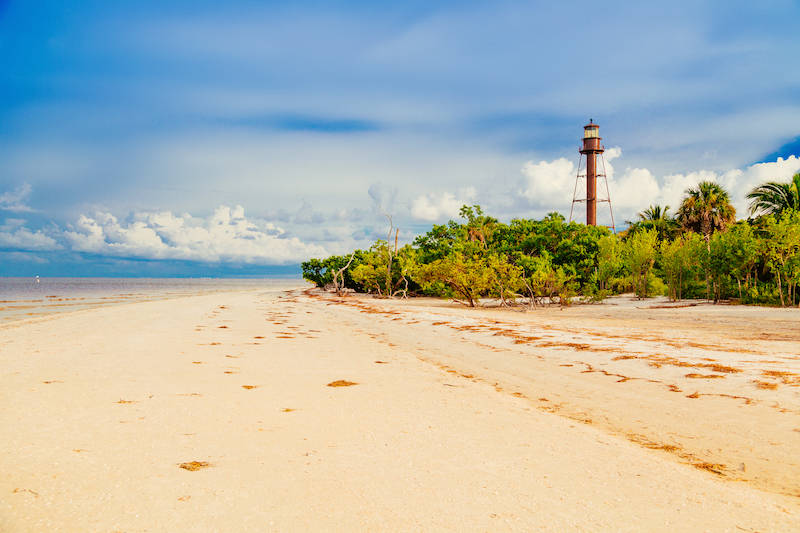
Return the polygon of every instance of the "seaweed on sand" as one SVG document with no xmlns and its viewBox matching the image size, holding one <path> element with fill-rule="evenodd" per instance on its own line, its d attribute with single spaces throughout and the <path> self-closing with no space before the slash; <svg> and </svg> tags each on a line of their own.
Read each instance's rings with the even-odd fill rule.
<svg viewBox="0 0 800 533">
<path fill-rule="evenodd" d="M 763 381 L 757 380 L 752 380 L 752 381 L 758 389 L 773 390 L 777 389 L 778 385 L 777 383 L 771 383 Z"/>
<path fill-rule="evenodd" d="M 195 471 L 212 466 L 210 463 L 206 462 L 191 461 L 193 462 L 182 463 L 178 466 L 181 468 L 190 471 Z"/>
<path fill-rule="evenodd" d="M 723 475 L 727 465 L 715 463 L 701 462 L 699 463 L 692 463 L 692 466 L 699 469 L 706 470 L 712 472 L 716 474 Z"/>
<path fill-rule="evenodd" d="M 339 380 L 332 382 L 327 385 L 329 387 L 345 387 L 349 386 L 358 385 L 358 383 L 348 381 L 344 380 Z"/>
</svg>

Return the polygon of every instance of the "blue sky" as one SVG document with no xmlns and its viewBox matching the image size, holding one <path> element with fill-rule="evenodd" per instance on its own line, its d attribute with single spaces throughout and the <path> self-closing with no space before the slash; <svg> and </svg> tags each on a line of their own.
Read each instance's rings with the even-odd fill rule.
<svg viewBox="0 0 800 533">
<path fill-rule="evenodd" d="M 462 203 L 477 204 L 505 222 L 514 217 L 538 218 L 553 210 L 569 215 L 583 126 L 592 118 L 601 126 L 614 216 L 618 224 L 654 203 L 676 207 L 684 188 L 713 178 L 728 188 L 742 217 L 746 212 L 745 192 L 764 180 L 785 180 L 800 169 L 800 6 L 796 1 L 558 2 L 380 2 L 158 1 L 0 0 L 0 275 L 231 275 L 284 274 L 303 259 L 367 247 L 387 232 L 387 220 L 375 206 L 391 213 L 405 243 L 434 224 L 456 217 Z"/>
</svg>

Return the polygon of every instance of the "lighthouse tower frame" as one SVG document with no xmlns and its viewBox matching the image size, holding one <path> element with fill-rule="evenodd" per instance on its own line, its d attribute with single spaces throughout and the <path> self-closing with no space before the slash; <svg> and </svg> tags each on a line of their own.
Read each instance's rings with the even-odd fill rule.
<svg viewBox="0 0 800 533">
<path fill-rule="evenodd" d="M 579 163 L 570 216 L 570 223 L 576 210 L 576 204 L 586 204 L 586 225 L 597 226 L 598 210 L 599 203 L 604 225 L 616 232 L 603 156 L 604 148 L 601 143 L 602 137 L 599 136 L 599 126 L 590 119 L 590 123 L 584 127 L 583 145 L 580 150 L 581 157 Z M 601 183 L 598 191 L 598 181 Z M 585 181 L 585 188 L 581 186 Z"/>
</svg>

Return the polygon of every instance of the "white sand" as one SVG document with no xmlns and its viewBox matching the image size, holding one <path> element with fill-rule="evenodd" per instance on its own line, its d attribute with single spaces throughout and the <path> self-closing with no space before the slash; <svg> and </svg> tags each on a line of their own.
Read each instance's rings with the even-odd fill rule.
<svg viewBox="0 0 800 533">
<path fill-rule="evenodd" d="M 250 291 L 126 305 L 17 322 L 0 326 L 0 531 L 131 532 L 156 531 L 800 531 L 799 412 L 798 311 L 706 306 L 676 309 L 637 309 L 651 305 L 633 302 L 527 313 L 460 308 L 430 300 L 407 302 L 302 295 Z M 178 467 L 192 460 L 212 465 L 193 472 Z M 742 372 L 719 372 L 697 364 L 719 365 Z M 359 385 L 334 388 L 325 385 L 344 379 Z M 691 373 L 725 378 L 685 377 Z M 776 388 L 758 388 L 758 380 Z"/>
</svg>

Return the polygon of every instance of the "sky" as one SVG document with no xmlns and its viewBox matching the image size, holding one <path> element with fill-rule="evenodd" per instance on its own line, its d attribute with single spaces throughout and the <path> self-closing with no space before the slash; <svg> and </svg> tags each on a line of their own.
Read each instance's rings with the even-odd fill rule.
<svg viewBox="0 0 800 533">
<path fill-rule="evenodd" d="M 0 276 L 295 276 L 301 261 L 365 248 L 388 234 L 390 217 L 402 244 L 457 215 L 462 204 L 476 205 L 505 223 L 514 218 L 540 218 L 556 210 L 569 219 L 584 127 L 590 119 L 599 124 L 614 222 L 619 227 L 652 204 L 678 209 L 684 190 L 705 179 L 727 188 L 740 218 L 747 217 L 746 193 L 764 181 L 786 181 L 800 169 L 800 6 L 796 0 L 724 1 L 422 1 L 90 0 L 0 0 Z"/>
</svg>

